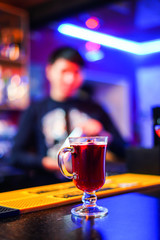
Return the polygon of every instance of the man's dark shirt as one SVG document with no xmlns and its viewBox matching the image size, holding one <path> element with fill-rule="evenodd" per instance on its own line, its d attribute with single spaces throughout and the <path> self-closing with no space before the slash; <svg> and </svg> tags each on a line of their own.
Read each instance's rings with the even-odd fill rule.
<svg viewBox="0 0 160 240">
<path fill-rule="evenodd" d="M 76 121 L 81 121 L 81 116 L 84 121 L 87 117 L 96 119 L 102 123 L 105 130 L 109 132 L 113 135 L 113 141 L 108 145 L 108 149 L 120 157 L 124 157 L 124 142 L 116 128 L 113 124 L 110 118 L 106 112 L 96 103 L 90 100 L 80 100 L 72 98 L 64 102 L 57 102 L 48 97 L 48 98 L 32 104 L 30 106 L 23 114 L 20 121 L 18 132 L 14 140 L 11 156 L 11 161 L 14 165 L 34 169 L 38 168 L 42 169 L 42 158 L 46 156 L 49 149 L 59 142 L 62 142 L 71 131 Z M 71 116 L 73 120 L 71 123 Z"/>
</svg>

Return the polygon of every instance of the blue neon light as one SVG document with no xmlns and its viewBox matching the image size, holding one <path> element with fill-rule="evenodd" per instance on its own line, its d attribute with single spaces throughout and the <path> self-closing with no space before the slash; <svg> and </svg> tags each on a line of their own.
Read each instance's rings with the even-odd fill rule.
<svg viewBox="0 0 160 240">
<path fill-rule="evenodd" d="M 127 52 L 139 55 L 143 55 L 155 53 L 160 52 L 160 39 L 156 40 L 145 42 L 140 43 L 133 41 L 128 40 L 112 36 L 107 34 L 101 33 L 91 30 L 76 26 L 77 25 L 69 24 L 62 24 L 58 27 L 58 31 L 63 34 L 73 37 L 88 41 L 94 42 L 102 45 L 108 47 L 113 48 Z"/>
</svg>

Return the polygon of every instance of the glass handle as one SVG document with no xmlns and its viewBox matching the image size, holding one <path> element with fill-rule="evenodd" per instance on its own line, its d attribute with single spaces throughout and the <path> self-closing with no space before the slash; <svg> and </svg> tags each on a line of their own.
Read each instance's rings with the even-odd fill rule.
<svg viewBox="0 0 160 240">
<path fill-rule="evenodd" d="M 69 173 L 66 168 L 64 162 L 64 154 L 70 152 L 71 154 L 74 150 L 73 147 L 66 147 L 64 148 L 63 148 L 59 151 L 58 156 L 58 164 L 60 168 L 61 173 L 67 178 L 69 179 L 73 179 L 73 174 Z"/>
</svg>

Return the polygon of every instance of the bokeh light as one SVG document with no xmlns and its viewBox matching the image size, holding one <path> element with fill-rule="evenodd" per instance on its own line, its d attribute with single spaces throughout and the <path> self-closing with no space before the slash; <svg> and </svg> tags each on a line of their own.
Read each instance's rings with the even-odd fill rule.
<svg viewBox="0 0 160 240">
<path fill-rule="evenodd" d="M 103 59 L 104 57 L 104 53 L 102 51 L 98 50 L 99 51 L 88 51 L 85 55 L 86 59 L 91 62 L 97 61 Z"/>
<path fill-rule="evenodd" d="M 86 42 L 85 46 L 87 51 L 96 51 L 100 49 L 101 45 L 100 44 L 88 41 L 89 42 Z"/>
<path fill-rule="evenodd" d="M 11 79 L 11 84 L 14 84 L 18 86 L 21 82 L 21 78 L 20 75 L 16 74 L 12 76 Z"/>
<path fill-rule="evenodd" d="M 99 28 L 99 19 L 95 17 L 89 17 L 91 18 L 87 19 L 85 23 L 87 27 L 91 29 L 95 29 Z"/>
</svg>

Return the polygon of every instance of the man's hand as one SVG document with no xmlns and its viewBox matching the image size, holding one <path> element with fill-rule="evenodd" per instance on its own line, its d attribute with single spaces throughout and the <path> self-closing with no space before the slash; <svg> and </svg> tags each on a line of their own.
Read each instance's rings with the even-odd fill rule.
<svg viewBox="0 0 160 240">
<path fill-rule="evenodd" d="M 89 119 L 86 121 L 81 125 L 79 126 L 82 128 L 83 132 L 86 136 L 108 136 L 108 142 L 111 142 L 113 138 L 111 134 L 105 130 L 104 131 L 103 126 L 98 120 L 94 119 Z"/>
<path fill-rule="evenodd" d="M 57 159 L 54 159 L 50 157 L 47 156 L 42 159 L 42 164 L 45 169 L 49 171 L 59 171 L 59 167 L 58 164 Z"/>
<path fill-rule="evenodd" d="M 82 129 L 84 134 L 88 136 L 92 136 L 99 135 L 100 131 L 101 132 L 103 128 L 102 124 L 97 120 L 95 119 L 89 119 L 86 121 L 81 125 L 80 126 Z"/>
</svg>

